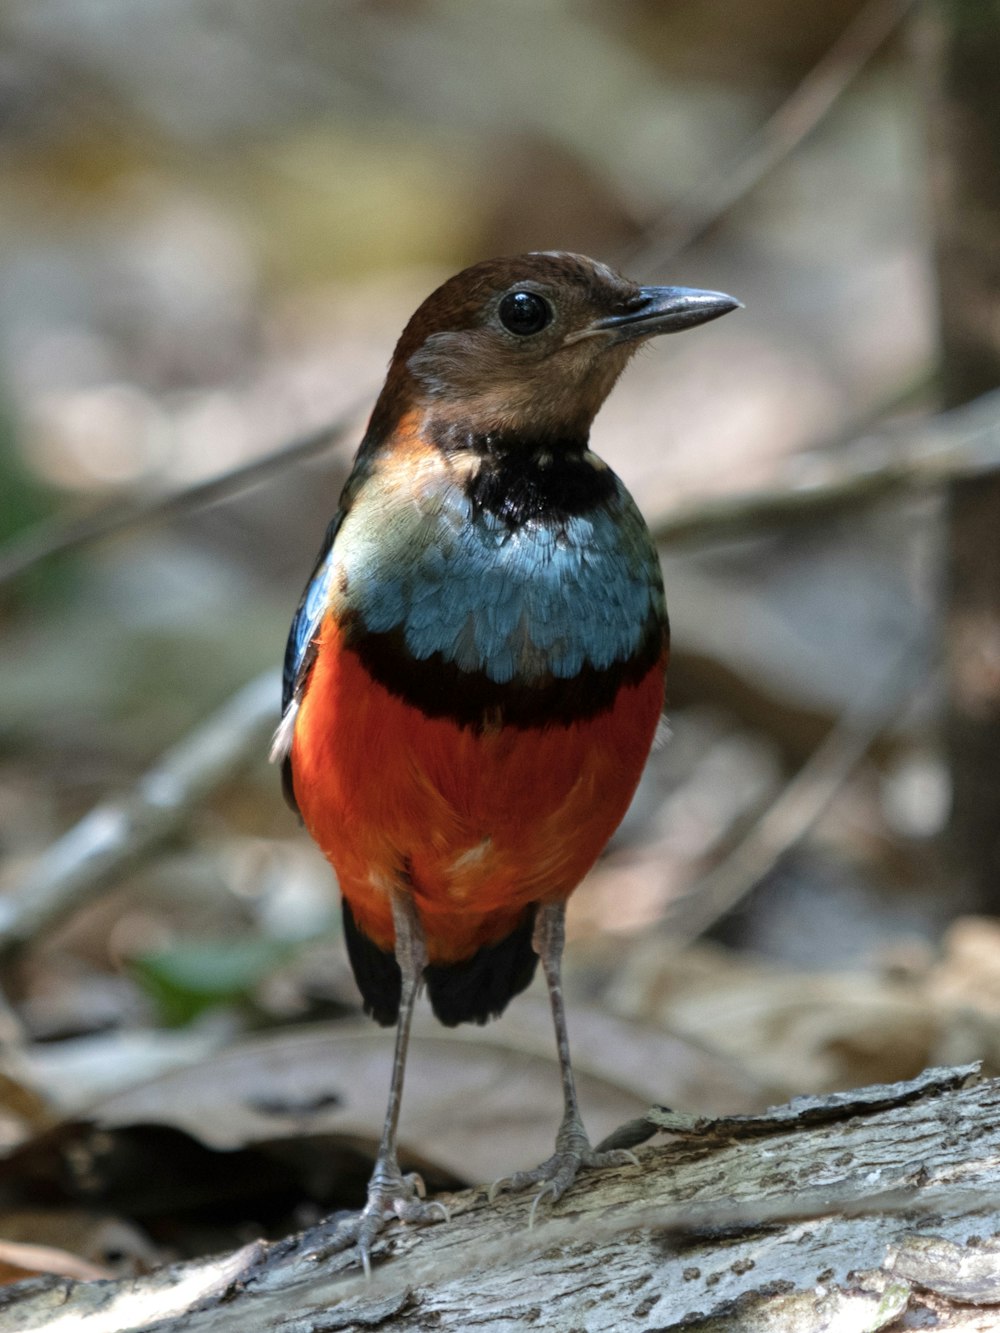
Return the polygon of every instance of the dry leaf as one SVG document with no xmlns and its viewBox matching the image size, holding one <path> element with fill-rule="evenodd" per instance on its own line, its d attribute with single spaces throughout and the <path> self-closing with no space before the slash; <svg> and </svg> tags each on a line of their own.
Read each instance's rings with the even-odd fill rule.
<svg viewBox="0 0 1000 1333">
<path fill-rule="evenodd" d="M 52 1247 L 0 1239 L 0 1283 L 7 1284 L 42 1274 L 52 1274 L 85 1281 L 109 1278 L 113 1276 L 111 1270 L 98 1266 L 65 1251 Z"/>
<path fill-rule="evenodd" d="M 933 1061 L 943 1034 L 944 1019 L 917 987 L 872 974 L 795 971 L 704 944 L 676 954 L 660 945 L 637 949 L 609 998 L 612 1009 L 628 1015 L 637 1014 L 738 1063 L 744 1071 L 784 1095 L 833 1090 L 912 1077 Z"/>
<path fill-rule="evenodd" d="M 381 1131 L 394 1036 L 362 1021 L 283 1031 L 239 1044 L 198 1065 L 176 1071 L 104 1100 L 92 1113 L 107 1127 L 154 1122 L 182 1128 L 209 1146 L 224 1149 L 295 1134 L 339 1134 L 375 1143 Z M 562 1111 L 560 1081 L 547 1003 L 540 997 L 523 997 L 505 1020 L 485 1028 L 441 1029 L 428 1014 L 418 1014 L 411 1046 L 401 1124 L 401 1143 L 407 1151 L 470 1181 L 485 1181 L 516 1168 L 535 1164 L 550 1154 Z M 593 1142 L 658 1101 L 705 1110 L 751 1109 L 763 1103 L 761 1088 L 729 1070 L 724 1062 L 651 1029 L 576 1005 L 570 1019 L 580 1097 Z"/>
<path fill-rule="evenodd" d="M 164 1261 L 164 1257 L 141 1231 L 121 1218 L 96 1214 L 82 1208 L 26 1208 L 0 1212 L 0 1236 L 4 1241 L 51 1250 L 68 1252 L 83 1261 L 112 1275 L 123 1276 L 147 1270 Z"/>
</svg>

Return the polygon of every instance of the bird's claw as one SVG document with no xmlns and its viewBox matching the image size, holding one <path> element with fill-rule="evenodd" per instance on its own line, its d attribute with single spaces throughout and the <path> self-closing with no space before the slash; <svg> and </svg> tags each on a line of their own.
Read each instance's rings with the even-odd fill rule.
<svg viewBox="0 0 1000 1333">
<path fill-rule="evenodd" d="M 501 1193 L 515 1193 L 541 1185 L 532 1202 L 529 1214 L 528 1227 L 533 1228 L 539 1206 L 544 1202 L 556 1203 L 572 1185 L 580 1171 L 639 1164 L 635 1154 L 627 1150 L 597 1151 L 591 1148 L 584 1135 L 563 1146 L 558 1140 L 556 1152 L 536 1168 L 516 1172 L 512 1176 L 494 1181 L 488 1191 L 488 1199 L 492 1204 Z"/>
<path fill-rule="evenodd" d="M 548 1181 L 535 1196 L 530 1207 L 528 1221 L 528 1230 L 533 1229 L 538 1209 L 542 1202 L 548 1198 L 554 1203 L 559 1199 L 558 1188 L 554 1181 Z"/>
<path fill-rule="evenodd" d="M 422 1178 L 415 1172 L 404 1176 L 397 1171 L 376 1168 L 369 1186 L 367 1202 L 361 1212 L 351 1218 L 338 1220 L 331 1232 L 328 1223 L 321 1223 L 312 1239 L 313 1243 L 306 1256 L 310 1261 L 320 1261 L 354 1244 L 366 1276 L 371 1278 L 371 1252 L 373 1244 L 388 1222 L 395 1219 L 407 1224 L 425 1224 L 436 1220 L 451 1221 L 447 1206 L 438 1200 L 426 1201 L 426 1187 Z"/>
</svg>

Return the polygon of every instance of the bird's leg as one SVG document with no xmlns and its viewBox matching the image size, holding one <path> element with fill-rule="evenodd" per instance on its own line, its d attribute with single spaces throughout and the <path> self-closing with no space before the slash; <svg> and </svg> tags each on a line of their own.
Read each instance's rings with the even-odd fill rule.
<svg viewBox="0 0 1000 1333">
<path fill-rule="evenodd" d="M 375 1164 L 368 1188 L 368 1200 L 360 1216 L 357 1246 L 366 1274 L 370 1274 L 370 1246 L 388 1219 L 394 1216 L 406 1221 L 427 1221 L 435 1214 L 449 1216 L 443 1205 L 423 1203 L 425 1189 L 422 1178 L 415 1173 L 402 1175 L 397 1158 L 397 1134 L 412 1016 L 427 963 L 427 954 L 423 930 L 411 894 L 395 888 L 392 892 L 392 907 L 395 935 L 395 955 L 401 971 L 401 994 L 387 1111 Z"/>
<path fill-rule="evenodd" d="M 532 944 L 541 961 L 548 985 L 561 1073 L 564 1102 L 564 1115 L 557 1134 L 554 1154 L 539 1166 L 496 1182 L 490 1190 L 491 1199 L 501 1192 L 517 1191 L 541 1184 L 531 1209 L 531 1223 L 542 1200 L 557 1201 L 572 1184 L 581 1168 L 592 1168 L 638 1163 L 633 1153 L 621 1150 L 598 1152 L 592 1148 L 581 1118 L 571 1062 L 561 979 L 561 965 L 565 936 L 565 903 L 561 902 L 542 904 L 537 909 Z"/>
<path fill-rule="evenodd" d="M 425 1186 L 417 1173 L 402 1174 L 397 1159 L 397 1134 L 412 1016 L 427 961 L 424 934 L 411 895 L 401 890 L 393 890 L 391 899 L 395 934 L 395 955 L 401 971 L 401 993 L 388 1104 L 380 1143 L 369 1185 L 367 1202 L 361 1213 L 346 1226 L 338 1225 L 329 1245 L 321 1242 L 310 1251 L 316 1258 L 355 1243 L 366 1275 L 371 1275 L 371 1246 L 387 1221 L 394 1217 L 409 1222 L 425 1222 L 437 1217 L 447 1221 L 449 1212 L 440 1202 L 424 1203 Z"/>
</svg>

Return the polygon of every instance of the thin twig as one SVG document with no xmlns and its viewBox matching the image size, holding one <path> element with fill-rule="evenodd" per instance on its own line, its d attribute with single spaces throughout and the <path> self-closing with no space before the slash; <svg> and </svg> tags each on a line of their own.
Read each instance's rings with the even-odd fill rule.
<svg viewBox="0 0 1000 1333">
<path fill-rule="evenodd" d="M 681 948 L 699 937 L 741 901 L 814 826 L 875 742 L 907 702 L 925 665 L 915 643 L 908 641 L 868 689 L 862 691 L 846 709 L 814 752 L 745 836 L 721 863 L 696 883 L 668 909 L 661 928 L 670 938 L 672 947 Z"/>
<path fill-rule="evenodd" d="M 280 689 L 278 674 L 269 672 L 246 685 L 179 744 L 170 749 L 125 798 L 97 806 L 50 847 L 11 893 L 0 898 L 0 962 L 5 962 L 148 856 L 187 823 L 206 797 L 262 752 L 278 716 Z"/>
<path fill-rule="evenodd" d="M 341 444 L 362 406 L 360 401 L 328 425 L 215 476 L 178 491 L 156 496 L 139 496 L 76 519 L 55 518 L 38 524 L 13 538 L 0 549 L 0 586 L 13 580 L 44 560 L 144 526 L 150 526 L 220 501 L 257 486 L 272 476 Z"/>
<path fill-rule="evenodd" d="M 693 196 L 647 226 L 642 239 L 623 258 L 623 263 L 636 272 L 655 272 L 669 264 L 700 239 L 750 193 L 813 132 L 913 7 L 914 0 L 870 0 L 778 109 L 741 149 L 740 155 Z"/>
<path fill-rule="evenodd" d="M 795 455 L 785 465 L 771 486 L 678 504 L 668 493 L 658 496 L 645 490 L 643 506 L 656 542 L 665 545 L 720 539 L 726 535 L 776 526 L 878 501 L 889 495 L 934 492 L 954 480 L 974 477 L 1000 469 L 1000 390 L 941 415 L 866 433 L 859 439 L 838 448 Z"/>
</svg>

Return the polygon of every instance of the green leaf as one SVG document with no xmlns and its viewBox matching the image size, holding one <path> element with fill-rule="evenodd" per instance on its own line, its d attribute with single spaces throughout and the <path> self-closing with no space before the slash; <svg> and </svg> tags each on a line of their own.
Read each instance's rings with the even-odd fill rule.
<svg viewBox="0 0 1000 1333">
<path fill-rule="evenodd" d="M 181 1026 L 211 1007 L 246 999 L 261 980 L 287 961 L 301 946 L 300 942 L 259 938 L 248 938 L 235 941 L 185 941 L 168 948 L 137 956 L 130 960 L 130 967 L 139 984 L 154 1001 L 167 1025 Z"/>
</svg>

